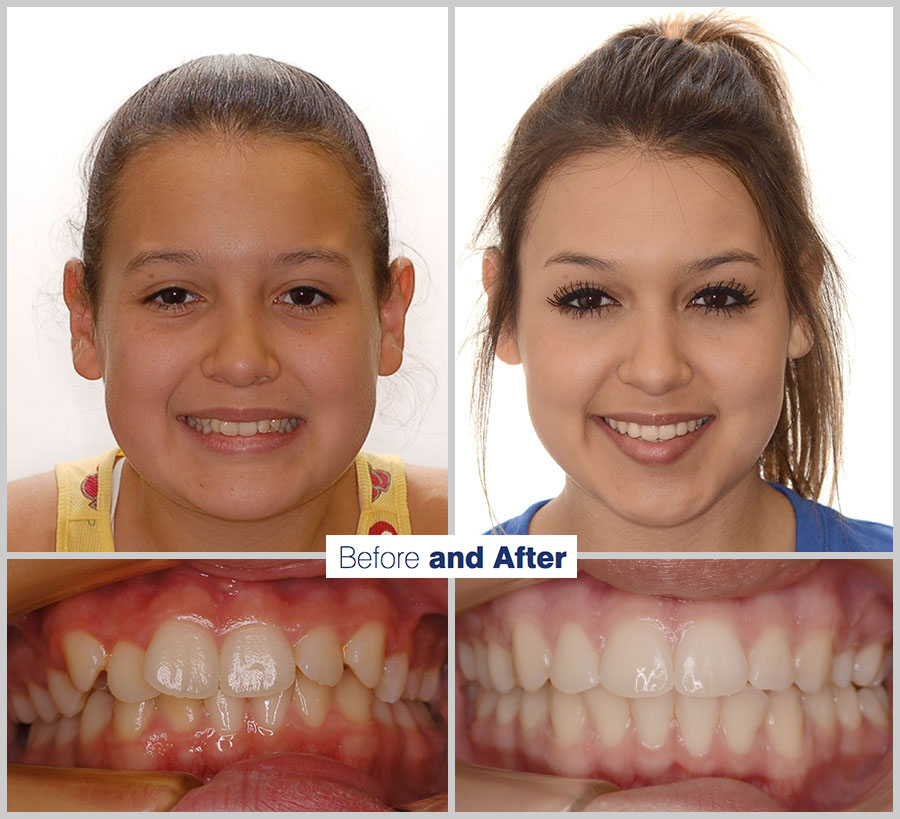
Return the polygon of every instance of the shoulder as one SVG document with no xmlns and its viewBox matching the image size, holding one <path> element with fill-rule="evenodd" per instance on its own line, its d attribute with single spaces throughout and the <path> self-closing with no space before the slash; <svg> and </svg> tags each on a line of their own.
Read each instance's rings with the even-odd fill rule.
<svg viewBox="0 0 900 819">
<path fill-rule="evenodd" d="M 8 484 L 7 505 L 7 547 L 9 551 L 54 551 L 56 542 L 57 490 L 55 474 L 51 471 L 13 481 Z"/>
<path fill-rule="evenodd" d="M 521 514 L 502 523 L 497 527 L 485 532 L 485 534 L 496 535 L 528 535 L 531 522 L 538 510 L 547 504 L 549 500 L 542 500 L 533 504 Z"/>
<path fill-rule="evenodd" d="M 448 475 L 447 470 L 410 464 L 406 464 L 407 496 L 412 532 L 416 534 L 448 534 Z"/>
</svg>

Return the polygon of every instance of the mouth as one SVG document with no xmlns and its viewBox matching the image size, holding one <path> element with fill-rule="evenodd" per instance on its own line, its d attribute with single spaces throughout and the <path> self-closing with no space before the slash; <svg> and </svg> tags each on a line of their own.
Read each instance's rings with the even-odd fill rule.
<svg viewBox="0 0 900 819">
<path fill-rule="evenodd" d="M 213 564 L 179 565 L 76 594 L 11 621 L 8 630 L 8 761 L 25 764 L 33 777 L 49 770 L 45 784 L 65 804 L 65 783 L 53 768 L 89 769 L 112 782 L 125 771 L 188 773 L 197 787 L 181 797 L 176 809 L 281 810 L 385 809 L 425 799 L 446 790 L 446 581 L 353 581 L 308 577 L 309 567 L 279 573 L 268 560 L 257 572 L 248 560 L 230 570 L 226 560 Z"/>
<path fill-rule="evenodd" d="M 657 442 L 666 441 L 693 433 L 709 421 L 711 416 L 704 416 L 676 422 L 646 425 L 637 423 L 633 421 L 619 420 L 604 416 L 602 420 L 613 430 L 624 436 L 650 442 Z"/>
<path fill-rule="evenodd" d="M 620 792 L 600 797 L 595 809 L 626 809 L 623 800 L 639 809 L 688 809 L 719 804 L 724 810 L 738 789 L 742 803 L 784 810 L 832 810 L 850 806 L 891 779 L 892 606 L 890 590 L 855 561 L 825 561 L 784 585 L 769 583 L 739 591 L 731 578 L 728 598 L 692 591 L 680 597 L 635 593 L 641 582 L 620 583 L 615 571 L 597 572 L 621 589 L 582 571 L 576 580 L 552 580 L 518 589 L 457 615 L 457 745 L 463 762 L 499 769 L 612 783 Z M 647 573 L 662 577 L 667 567 L 650 567 Z"/>
<path fill-rule="evenodd" d="M 678 460 L 700 441 L 706 431 L 717 418 L 712 415 L 698 415 L 694 417 L 683 414 L 675 414 L 652 416 L 626 414 L 618 418 L 607 416 L 589 416 L 593 421 L 626 456 L 643 465 L 658 466 L 670 464 Z"/>
<path fill-rule="evenodd" d="M 204 435 L 219 434 L 231 437 L 239 436 L 250 437 L 275 433 L 283 435 L 292 432 L 300 422 L 300 418 L 294 417 L 241 421 L 224 420 L 217 418 L 202 418 L 189 415 L 178 417 L 191 428 Z"/>
</svg>

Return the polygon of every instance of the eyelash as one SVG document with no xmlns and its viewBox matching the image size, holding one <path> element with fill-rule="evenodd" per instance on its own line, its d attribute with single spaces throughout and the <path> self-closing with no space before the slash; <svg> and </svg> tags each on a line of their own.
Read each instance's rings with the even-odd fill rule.
<svg viewBox="0 0 900 819">
<path fill-rule="evenodd" d="M 586 298 L 607 299 L 615 304 L 619 303 L 598 286 L 587 282 L 579 281 L 559 287 L 547 301 L 553 307 L 564 313 L 568 314 L 575 318 L 581 318 L 594 313 L 598 313 L 613 306 L 613 304 L 592 304 L 588 306 L 580 306 L 573 304 L 576 300 Z"/>
<path fill-rule="evenodd" d="M 332 296 L 317 288 L 309 286 L 298 286 L 289 289 L 276 298 L 276 303 L 285 304 L 290 308 L 306 312 L 316 312 L 328 304 L 335 304 Z M 173 286 L 160 289 L 146 298 L 143 302 L 154 308 L 171 314 L 178 315 L 186 311 L 189 305 L 203 299 L 186 288 Z M 283 300 L 290 298 L 292 294 L 304 298 L 312 297 L 309 304 L 298 304 Z M 188 300 L 178 303 L 167 303 L 163 301 L 164 296 L 175 294 Z"/>
</svg>

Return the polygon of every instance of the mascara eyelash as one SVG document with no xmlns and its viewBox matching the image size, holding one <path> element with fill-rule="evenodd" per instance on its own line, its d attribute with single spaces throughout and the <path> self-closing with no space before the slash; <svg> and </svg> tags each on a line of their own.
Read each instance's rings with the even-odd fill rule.
<svg viewBox="0 0 900 819">
<path fill-rule="evenodd" d="M 604 304 L 588 307 L 580 307 L 570 303 L 576 298 L 587 296 L 595 296 L 615 301 L 607 292 L 595 284 L 583 281 L 578 281 L 561 286 L 547 299 L 547 303 L 552 307 L 575 318 L 580 318 L 590 314 L 597 313 L 612 306 L 611 304 Z"/>
<path fill-rule="evenodd" d="M 711 282 L 696 292 L 689 302 L 689 306 L 704 310 L 705 313 L 713 312 L 718 315 L 723 312 L 729 315 L 745 310 L 758 300 L 754 297 L 757 291 L 749 289 L 745 284 L 732 279 L 726 282 L 724 279 L 717 283 Z M 735 299 L 736 304 L 718 306 L 702 304 L 694 304 L 695 301 L 705 296 L 722 293 Z"/>
</svg>

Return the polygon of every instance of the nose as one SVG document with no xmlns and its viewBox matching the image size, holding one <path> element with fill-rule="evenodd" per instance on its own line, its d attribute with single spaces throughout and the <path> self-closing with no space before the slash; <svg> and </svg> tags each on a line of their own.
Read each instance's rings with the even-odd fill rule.
<svg viewBox="0 0 900 819">
<path fill-rule="evenodd" d="M 238 309 L 223 310 L 213 317 L 209 349 L 202 363 L 203 374 L 208 378 L 237 387 L 247 387 L 276 378 L 281 370 L 272 344 L 265 318 L 255 307 L 245 305 Z"/>
<path fill-rule="evenodd" d="M 649 395 L 663 395 L 690 383 L 693 373 L 684 349 L 684 341 L 675 322 L 659 316 L 635 322 L 625 351 L 618 367 L 619 379 Z"/>
</svg>

